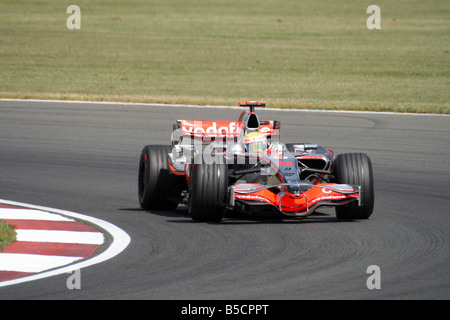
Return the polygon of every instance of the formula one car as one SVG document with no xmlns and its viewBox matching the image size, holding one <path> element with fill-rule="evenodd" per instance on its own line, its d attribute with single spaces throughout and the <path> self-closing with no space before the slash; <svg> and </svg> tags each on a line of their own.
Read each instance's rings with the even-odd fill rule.
<svg viewBox="0 0 450 320">
<path fill-rule="evenodd" d="M 179 203 L 188 205 L 190 215 L 194 221 L 221 221 L 228 209 L 239 213 L 279 215 L 285 217 L 306 217 L 320 206 L 335 206 L 337 219 L 367 219 L 372 214 L 374 206 L 374 194 L 372 164 L 367 155 L 363 153 L 351 153 L 341 154 L 335 157 L 332 150 L 309 143 L 283 143 L 279 141 L 280 122 L 275 120 L 260 120 L 255 111 L 255 107 L 265 107 L 265 102 L 240 102 L 238 106 L 250 108 L 241 112 L 237 121 L 177 120 L 173 128 L 171 145 L 148 145 L 143 148 L 139 163 L 138 186 L 138 196 L 141 207 L 147 210 L 175 209 Z"/>
</svg>

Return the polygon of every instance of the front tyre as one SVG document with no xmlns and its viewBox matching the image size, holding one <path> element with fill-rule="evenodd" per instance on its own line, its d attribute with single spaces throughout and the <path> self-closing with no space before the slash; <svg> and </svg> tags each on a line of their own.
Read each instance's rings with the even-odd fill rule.
<svg viewBox="0 0 450 320">
<path fill-rule="evenodd" d="M 368 219 L 373 212 L 374 204 L 374 192 L 373 173 L 371 161 L 367 155 L 363 153 L 348 153 L 338 155 L 334 161 L 333 166 L 334 175 L 337 183 L 342 184 L 357 185 L 361 186 L 360 194 L 361 200 L 361 206 L 358 206 L 358 203 L 354 202 L 347 205 L 339 206 L 335 207 L 337 219 Z"/>
<path fill-rule="evenodd" d="M 192 167 L 189 186 L 189 195 L 190 199 L 189 204 L 189 212 L 192 219 L 199 222 L 217 222 L 221 221 L 226 211 L 226 206 L 228 186 L 228 168 L 226 163 L 214 163 L 210 164 L 204 163 L 199 164 L 194 164 Z"/>
<path fill-rule="evenodd" d="M 140 206 L 146 210 L 173 210 L 179 204 L 168 199 L 176 196 L 180 184 L 179 177 L 170 173 L 168 158 L 168 155 L 171 151 L 171 147 L 163 145 L 149 145 L 144 147 L 141 153 L 139 164 L 138 185 L 138 195 Z"/>
</svg>

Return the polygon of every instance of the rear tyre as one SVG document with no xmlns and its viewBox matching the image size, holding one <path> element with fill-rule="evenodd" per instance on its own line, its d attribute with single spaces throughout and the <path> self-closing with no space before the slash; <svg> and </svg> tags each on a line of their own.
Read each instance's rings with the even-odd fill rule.
<svg viewBox="0 0 450 320">
<path fill-rule="evenodd" d="M 169 200 L 172 197 L 176 197 L 180 187 L 180 180 L 178 176 L 170 173 L 168 155 L 171 151 L 171 147 L 163 145 L 148 145 L 143 148 L 140 158 L 138 180 L 138 196 L 141 207 L 146 210 L 172 210 L 176 208 L 179 203 Z"/>
<path fill-rule="evenodd" d="M 189 195 L 190 199 L 189 204 L 189 214 L 194 221 L 203 222 L 217 222 L 221 221 L 226 211 L 226 206 L 228 186 L 228 169 L 227 164 L 212 163 L 212 164 L 201 163 L 199 164 L 194 164 L 191 171 L 189 187 Z"/>
<path fill-rule="evenodd" d="M 360 195 L 361 199 L 361 206 L 358 206 L 358 202 L 349 203 L 351 204 L 335 207 L 337 219 L 368 219 L 372 214 L 374 206 L 374 197 L 373 174 L 372 165 L 368 156 L 363 153 L 349 153 L 347 154 L 341 154 L 337 156 L 333 163 L 333 169 L 336 182 L 341 184 L 360 185 L 361 187 Z"/>
</svg>

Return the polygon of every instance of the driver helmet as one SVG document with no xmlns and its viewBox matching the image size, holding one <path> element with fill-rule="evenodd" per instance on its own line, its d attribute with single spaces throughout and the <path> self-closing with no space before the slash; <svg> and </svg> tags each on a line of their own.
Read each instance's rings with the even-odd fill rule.
<svg viewBox="0 0 450 320">
<path fill-rule="evenodd" d="M 244 139 L 245 150 L 248 152 L 253 153 L 257 153 L 264 152 L 267 148 L 267 139 L 265 136 L 258 132 L 254 132 L 247 134 Z"/>
</svg>

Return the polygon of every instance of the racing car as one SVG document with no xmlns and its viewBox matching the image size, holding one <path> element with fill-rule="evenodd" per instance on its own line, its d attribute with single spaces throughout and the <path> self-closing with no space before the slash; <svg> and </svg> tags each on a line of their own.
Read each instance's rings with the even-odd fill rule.
<svg viewBox="0 0 450 320">
<path fill-rule="evenodd" d="M 284 143 L 280 141 L 280 120 L 260 120 L 255 110 L 266 106 L 264 102 L 249 101 L 237 104 L 246 109 L 241 112 L 237 121 L 210 120 L 177 120 L 173 127 L 170 145 L 147 145 L 142 150 L 139 163 L 138 184 L 138 195 L 140 206 L 146 210 L 173 210 L 180 204 L 187 204 L 190 217 L 195 221 L 208 222 L 220 222 L 228 211 L 254 215 L 277 215 L 281 217 L 302 218 L 309 216 L 320 206 L 334 206 L 337 219 L 366 219 L 371 216 L 374 206 L 374 191 L 372 163 L 365 153 L 346 153 L 335 156 L 332 150 L 310 143 Z"/>
</svg>

